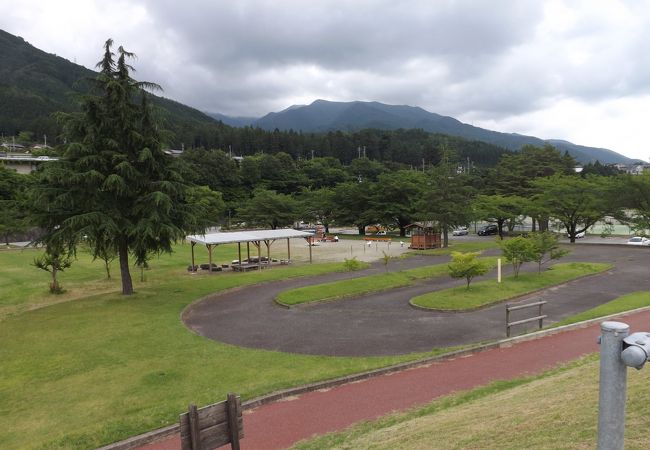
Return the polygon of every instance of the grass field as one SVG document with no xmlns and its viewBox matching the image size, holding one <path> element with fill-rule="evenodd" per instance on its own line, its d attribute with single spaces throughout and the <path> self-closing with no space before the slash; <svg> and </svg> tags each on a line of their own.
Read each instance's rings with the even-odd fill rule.
<svg viewBox="0 0 650 450">
<path fill-rule="evenodd" d="M 420 280 L 448 275 L 448 268 L 446 263 L 393 272 L 383 273 L 346 280 L 314 285 L 288 290 L 279 294 L 276 299 L 280 304 L 291 306 L 306 303 L 338 299 L 367 294 L 410 285 Z M 490 268 L 496 267 L 496 257 L 480 258 Z"/>
<path fill-rule="evenodd" d="M 553 325 L 555 327 L 579 322 L 635 309 L 650 306 L 650 292 L 635 292 L 620 297 L 597 307 L 583 312 L 563 320 Z"/>
<path fill-rule="evenodd" d="M 596 447 L 598 412 L 598 359 L 591 356 L 538 376 L 494 383 L 488 386 L 438 399 L 428 405 L 404 413 L 387 416 L 378 420 L 357 425 L 344 432 L 328 435 L 300 443 L 295 448 L 306 450 L 343 449 L 385 449 L 406 448 L 414 450 L 443 449 L 591 449 Z M 645 371 L 629 370 L 626 427 L 626 449 L 650 449 L 650 436 L 646 431 L 646 419 L 650 411 L 650 382 Z"/>
<path fill-rule="evenodd" d="M 580 277 L 605 271 L 612 267 L 610 264 L 594 263 L 574 263 L 558 263 L 542 273 L 521 273 L 517 279 L 513 276 L 505 277 L 500 284 L 493 280 L 472 283 L 468 290 L 463 286 L 433 292 L 412 298 L 411 303 L 419 307 L 440 310 L 465 310 L 477 308 L 526 294 L 540 289 L 572 280 Z"/>
<path fill-rule="evenodd" d="M 0 250 L 0 424 L 0 449 L 43 448 L 91 448 L 175 422 L 188 403 L 207 404 L 223 398 L 228 391 L 239 392 L 245 400 L 272 391 L 367 370 L 443 352 L 441 348 L 428 353 L 391 357 L 353 358 L 306 356 L 241 348 L 208 340 L 190 332 L 180 323 L 180 314 L 188 304 L 211 293 L 230 288 L 290 277 L 315 275 L 344 269 L 341 263 L 300 264 L 247 273 L 190 274 L 185 270 L 189 262 L 189 246 L 177 246 L 174 254 L 152 260 L 143 282 L 139 281 L 139 271 L 133 272 L 136 294 L 127 298 L 120 295 L 119 279 L 106 280 L 102 264 L 81 253 L 73 266 L 60 277 L 66 293 L 58 296 L 47 293 L 49 274 L 29 265 L 40 250 Z M 219 246 L 214 253 L 215 261 L 225 262 L 236 258 L 236 246 Z"/>
<path fill-rule="evenodd" d="M 418 354 L 396 357 L 349 358 L 306 356 L 241 348 L 208 340 L 192 333 L 182 325 L 179 316 L 187 305 L 210 293 L 234 287 L 289 277 L 312 275 L 342 270 L 342 263 L 283 266 L 260 272 L 204 274 L 191 275 L 187 273 L 189 246 L 179 246 L 175 254 L 152 261 L 144 283 L 136 281 L 136 295 L 128 297 L 119 296 L 119 280 L 105 281 L 102 264 L 83 255 L 61 278 L 66 294 L 55 296 L 47 293 L 48 274 L 29 265 L 38 250 L 0 252 L 0 294 L 4 316 L 0 323 L 0 440 L 1 449 L 46 448 L 91 448 L 175 422 L 188 403 L 207 404 L 222 398 L 230 391 L 241 393 L 245 399 L 280 389 L 367 370 L 425 356 Z M 234 260 L 234 249 L 220 246 L 214 260 Z M 442 353 L 436 350 L 426 354 Z"/>
</svg>

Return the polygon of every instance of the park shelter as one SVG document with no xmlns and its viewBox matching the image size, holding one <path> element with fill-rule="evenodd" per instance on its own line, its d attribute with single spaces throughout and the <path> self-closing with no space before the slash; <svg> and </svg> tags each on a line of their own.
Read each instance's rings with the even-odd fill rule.
<svg viewBox="0 0 650 450">
<path fill-rule="evenodd" d="M 432 249 L 441 247 L 441 235 L 438 229 L 437 224 L 432 221 L 425 222 L 416 222 L 405 227 L 410 231 L 411 239 L 411 243 L 409 248 L 419 250 Z"/>
<path fill-rule="evenodd" d="M 222 244 L 237 243 L 239 259 L 238 260 L 239 269 L 262 268 L 262 262 L 261 247 L 263 243 L 266 248 L 266 256 L 269 267 L 271 260 L 271 246 L 277 239 L 286 239 L 287 245 L 288 260 L 291 260 L 290 245 L 290 239 L 295 238 L 302 238 L 306 239 L 309 245 L 310 257 L 310 264 L 312 260 L 311 242 L 313 237 L 312 233 L 290 229 L 279 229 L 275 230 L 256 230 L 229 232 L 219 232 L 200 235 L 190 235 L 185 238 L 191 243 L 191 248 L 192 262 L 191 267 L 193 271 L 196 269 L 194 248 L 196 244 L 201 244 L 206 246 L 208 250 L 209 260 L 209 267 L 212 268 L 212 251 L 215 246 Z M 257 257 L 255 265 L 251 265 L 250 246 L 251 242 L 257 249 Z M 246 243 L 246 247 L 247 261 L 246 265 L 242 264 L 242 243 Z"/>
</svg>

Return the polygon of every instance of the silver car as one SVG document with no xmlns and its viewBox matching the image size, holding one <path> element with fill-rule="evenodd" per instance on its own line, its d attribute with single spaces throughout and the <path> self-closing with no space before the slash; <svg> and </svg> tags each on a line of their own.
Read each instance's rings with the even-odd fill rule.
<svg viewBox="0 0 650 450">
<path fill-rule="evenodd" d="M 640 237 L 636 236 L 631 238 L 627 241 L 628 246 L 629 245 L 634 245 L 649 246 L 650 244 L 650 239 L 649 239 L 645 237 Z"/>
<path fill-rule="evenodd" d="M 452 231 L 452 235 L 455 236 L 459 236 L 468 235 L 468 231 L 467 227 L 459 227 Z"/>
</svg>

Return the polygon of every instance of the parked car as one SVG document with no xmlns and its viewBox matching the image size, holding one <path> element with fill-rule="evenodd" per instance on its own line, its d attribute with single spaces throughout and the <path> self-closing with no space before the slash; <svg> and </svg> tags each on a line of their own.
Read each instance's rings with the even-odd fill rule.
<svg viewBox="0 0 650 450">
<path fill-rule="evenodd" d="M 635 245 L 650 246 L 650 239 L 649 239 L 645 237 L 640 237 L 637 236 L 630 238 L 627 242 L 628 245 Z"/>
<path fill-rule="evenodd" d="M 587 232 L 583 231 L 576 234 L 576 239 L 580 239 L 585 237 L 586 233 Z M 567 232 L 567 238 L 570 238 L 570 236 Z"/>
<path fill-rule="evenodd" d="M 492 224 L 483 227 L 478 230 L 477 234 L 480 236 L 494 235 L 498 234 L 498 227 L 496 224 Z"/>
<path fill-rule="evenodd" d="M 459 236 L 468 235 L 468 228 L 466 227 L 458 227 L 452 231 L 452 235 L 455 236 Z"/>
<path fill-rule="evenodd" d="M 387 234 L 388 233 L 384 230 L 383 230 L 376 232 L 376 234 L 374 235 L 381 236 L 386 236 Z"/>
</svg>

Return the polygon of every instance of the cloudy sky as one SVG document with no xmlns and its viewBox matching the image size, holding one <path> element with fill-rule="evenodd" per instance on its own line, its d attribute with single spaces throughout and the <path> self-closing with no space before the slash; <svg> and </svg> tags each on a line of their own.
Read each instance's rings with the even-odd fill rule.
<svg viewBox="0 0 650 450">
<path fill-rule="evenodd" d="M 647 135 L 650 104 L 650 0 L 611 1 L 509 0 L 350 1 L 258 0 L 128 0 L 96 1 L 0 0 L 0 28 L 22 37 L 36 47 L 91 68 L 101 58 L 103 42 L 109 37 L 138 55 L 136 78 L 162 84 L 166 96 L 202 110 L 242 116 L 258 116 L 296 104 L 307 104 L 319 98 L 338 101 L 367 100 L 413 105 L 493 130 L 569 140 L 579 144 L 609 148 L 628 156 L 649 160 L 650 152 Z"/>
</svg>

